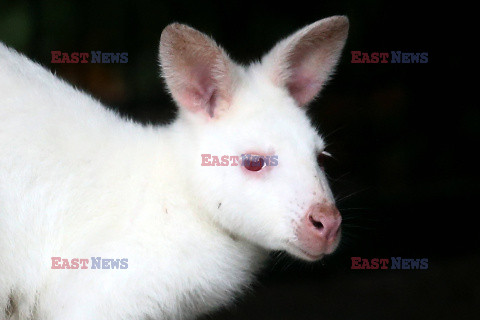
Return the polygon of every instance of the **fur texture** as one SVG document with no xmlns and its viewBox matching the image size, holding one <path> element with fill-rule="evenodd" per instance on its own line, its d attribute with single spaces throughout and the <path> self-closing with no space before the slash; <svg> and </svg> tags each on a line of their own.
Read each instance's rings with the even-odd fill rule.
<svg viewBox="0 0 480 320">
<path fill-rule="evenodd" d="M 278 44 L 261 62 L 244 67 L 233 62 L 213 40 L 192 28 L 178 24 L 169 25 L 162 34 L 160 49 L 162 73 L 169 90 L 179 107 L 178 119 L 166 126 L 145 126 L 123 119 L 88 95 L 72 87 L 26 57 L 0 43 L 0 319 L 190 319 L 224 305 L 249 285 L 269 250 L 285 250 L 300 258 L 312 260 L 298 241 L 299 225 L 312 203 L 334 202 L 324 173 L 316 163 L 316 155 L 324 150 L 324 143 L 308 119 L 303 107 L 315 97 L 331 73 L 346 39 L 348 20 L 339 16 L 322 20 L 304 28 Z M 240 166 L 200 166 L 202 153 L 221 156 L 251 153 L 278 156 L 278 166 L 253 173 Z M 52 269 L 52 257 L 73 258 L 128 258 L 128 269 Z"/>
</svg>

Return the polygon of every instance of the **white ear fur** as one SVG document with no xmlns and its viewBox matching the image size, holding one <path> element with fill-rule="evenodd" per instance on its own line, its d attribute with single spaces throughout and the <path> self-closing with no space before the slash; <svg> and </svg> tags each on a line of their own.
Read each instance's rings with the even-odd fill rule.
<svg viewBox="0 0 480 320">
<path fill-rule="evenodd" d="M 334 68 L 337 63 L 346 40 L 349 26 L 348 18 L 344 16 L 335 16 L 320 20 L 305 27 L 278 43 L 263 59 L 262 62 L 275 85 L 286 87 L 289 91 L 291 96 L 295 99 L 299 106 L 304 106 L 314 99 L 330 76 L 333 72 Z"/>
<path fill-rule="evenodd" d="M 164 29 L 161 36 L 159 53 L 162 73 L 168 88 L 175 101 L 182 107 L 194 112 L 203 112 L 213 118 L 229 105 L 234 87 L 234 73 L 235 65 L 224 51 L 210 38 L 197 30 L 185 25 L 174 23 Z"/>
</svg>

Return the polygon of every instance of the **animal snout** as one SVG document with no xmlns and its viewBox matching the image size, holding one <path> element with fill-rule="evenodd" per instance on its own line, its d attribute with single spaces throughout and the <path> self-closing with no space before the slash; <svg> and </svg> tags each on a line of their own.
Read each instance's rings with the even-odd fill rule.
<svg viewBox="0 0 480 320">
<path fill-rule="evenodd" d="M 325 241 L 330 242 L 334 240 L 338 234 L 340 228 L 341 222 L 341 216 L 338 210 L 334 205 L 320 204 L 315 204 L 309 208 L 307 215 L 308 215 L 307 223 L 311 225 L 311 232 L 317 236 Z"/>
<path fill-rule="evenodd" d="M 340 236 L 341 216 L 338 210 L 334 204 L 326 203 L 318 203 L 311 205 L 298 225 L 297 232 L 298 246 L 304 254 L 306 254 L 308 259 L 315 260 L 320 258 L 325 254 L 332 253 L 338 245 Z"/>
</svg>

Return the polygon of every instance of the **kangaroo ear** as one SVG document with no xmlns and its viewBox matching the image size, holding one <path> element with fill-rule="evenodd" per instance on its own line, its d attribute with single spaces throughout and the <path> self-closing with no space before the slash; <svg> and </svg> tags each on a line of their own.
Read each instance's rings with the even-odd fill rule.
<svg viewBox="0 0 480 320">
<path fill-rule="evenodd" d="M 164 29 L 161 36 L 159 54 L 162 73 L 171 94 L 179 106 L 194 112 L 202 112 L 213 118 L 220 113 L 222 109 L 228 108 L 232 96 L 234 71 L 235 65 L 223 50 L 210 38 L 197 30 L 185 25 L 174 23 Z"/>
<path fill-rule="evenodd" d="M 274 84 L 287 88 L 292 97 L 295 99 L 299 106 L 304 106 L 313 100 L 333 72 L 334 68 L 337 63 L 347 38 L 349 22 L 347 17 L 343 16 L 333 16 L 316 22 L 307 26 L 281 41 L 263 58 L 262 62 Z"/>
</svg>

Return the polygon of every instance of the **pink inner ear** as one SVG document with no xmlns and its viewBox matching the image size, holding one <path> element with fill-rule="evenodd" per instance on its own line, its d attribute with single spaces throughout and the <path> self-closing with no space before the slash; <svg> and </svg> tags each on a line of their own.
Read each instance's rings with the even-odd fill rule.
<svg viewBox="0 0 480 320">
<path fill-rule="evenodd" d="M 220 101 L 229 103 L 233 84 L 231 75 L 234 65 L 223 50 L 209 37 L 187 26 L 178 24 L 172 24 L 167 27 L 162 34 L 160 49 L 160 55 L 163 74 L 172 95 L 180 106 L 193 112 L 203 113 L 211 117 L 217 116 Z"/>
<path fill-rule="evenodd" d="M 287 82 L 287 88 L 294 99 L 298 102 L 299 106 L 303 106 L 309 103 L 319 92 L 323 84 L 325 79 L 328 75 L 324 73 L 322 69 L 323 65 L 327 64 L 328 56 L 324 51 L 323 45 L 319 40 L 315 38 L 316 41 L 310 40 L 306 44 L 300 43 L 294 50 L 289 62 L 291 70 L 290 76 Z"/>
<path fill-rule="evenodd" d="M 180 84 L 178 90 L 178 96 L 179 102 L 193 112 L 199 112 L 203 111 L 213 118 L 215 114 L 215 108 L 218 96 L 218 86 L 214 79 L 212 79 L 212 72 L 208 66 L 198 66 L 190 72 L 187 80 Z"/>
<path fill-rule="evenodd" d="M 309 102 L 315 97 L 322 86 L 322 82 L 314 76 L 307 73 L 309 72 L 303 73 L 298 71 L 294 71 L 287 84 L 287 87 L 291 95 L 297 102 L 301 107 Z"/>
<path fill-rule="evenodd" d="M 316 22 L 298 31 L 278 44 L 266 57 L 264 61 L 272 74 L 272 79 L 275 84 L 286 87 L 299 106 L 304 106 L 314 99 L 328 79 L 334 68 L 337 62 L 346 39 L 348 28 L 348 20 L 346 17 L 334 16 Z"/>
</svg>

